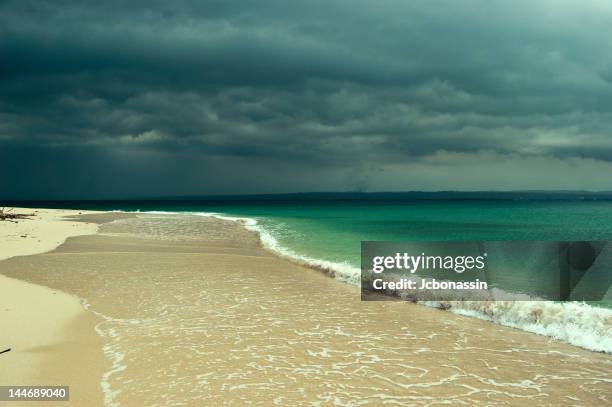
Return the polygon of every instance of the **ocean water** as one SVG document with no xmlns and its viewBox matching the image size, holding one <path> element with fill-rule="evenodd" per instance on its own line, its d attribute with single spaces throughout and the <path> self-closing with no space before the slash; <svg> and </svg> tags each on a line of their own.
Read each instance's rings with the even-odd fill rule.
<svg viewBox="0 0 612 407">
<path fill-rule="evenodd" d="M 214 202 L 192 201 L 126 201 L 81 203 L 61 203 L 62 207 L 89 209 L 196 214 L 202 216 L 215 216 L 243 223 L 247 229 L 258 233 L 264 246 L 282 256 L 321 269 L 336 278 L 350 284 L 359 284 L 360 244 L 362 240 L 406 241 L 483 240 L 612 240 L 612 201 L 514 200 L 435 200 L 413 201 L 391 200 L 322 200 L 318 201 L 222 201 Z M 612 352 L 612 303 L 608 301 L 588 303 L 522 302 L 490 303 L 478 302 L 457 302 L 449 304 L 453 312 L 489 320 L 493 322 L 553 337 L 591 350 Z M 438 302 L 425 305 L 439 306 Z M 522 278 L 518 272 L 515 278 Z"/>
<path fill-rule="evenodd" d="M 331 200 L 324 201 L 117 201 L 49 203 L 48 207 L 56 207 L 105 210 L 181 212 L 222 215 L 253 219 L 283 246 L 296 252 L 311 257 L 339 263 L 347 263 L 359 268 L 361 240 L 416 241 L 491 240 L 612 240 L 612 201 L 567 201 L 449 200 L 410 201 L 387 200 L 359 201 Z"/>
</svg>

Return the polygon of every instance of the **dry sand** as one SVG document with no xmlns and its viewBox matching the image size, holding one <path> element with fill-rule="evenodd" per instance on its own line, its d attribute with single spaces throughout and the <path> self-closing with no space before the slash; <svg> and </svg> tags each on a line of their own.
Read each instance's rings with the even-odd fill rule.
<svg viewBox="0 0 612 407">
<path fill-rule="evenodd" d="M 78 405 L 85 405 L 88 400 L 100 406 L 102 400 L 99 382 L 99 377 L 107 367 L 108 363 L 101 352 L 102 340 L 93 330 L 98 319 L 83 308 L 78 297 L 45 287 L 0 275 L 0 350 L 11 348 L 10 352 L 0 355 L 0 385 L 70 385 L 73 390 L 72 399 Z M 21 219 L 14 222 L 0 221 L 0 260 L 18 256 L 26 256 L 50 251 L 64 242 L 68 237 L 96 233 L 97 224 L 64 220 L 65 216 L 93 213 L 83 211 L 14 208 L 14 213 L 35 214 L 29 219 Z M 20 402 L 19 406 L 41 404 Z M 4 263 L 0 261 L 0 274 L 4 271 Z M 48 402 L 44 405 L 54 405 Z"/>
<path fill-rule="evenodd" d="M 385 405 L 531 405 L 609 405 L 612 401 L 612 356 L 583 350 L 539 336 L 442 311 L 402 302 L 361 302 L 357 289 L 276 257 L 262 249 L 256 236 L 235 223 L 196 216 L 140 216 L 101 225 L 98 234 L 71 238 L 53 252 L 25 257 L 15 257 L 0 263 L 1 273 L 78 296 L 98 319 L 97 332 L 101 335 L 104 354 L 109 362 L 100 361 L 95 338 L 91 337 L 91 322 L 63 326 L 59 333 L 66 353 L 88 358 L 78 366 L 58 368 L 53 359 L 40 361 L 46 379 L 56 382 L 61 372 L 84 367 L 90 371 L 86 378 L 71 382 L 71 392 L 92 395 L 86 406 L 101 405 L 100 391 L 89 386 L 94 379 L 101 383 L 107 405 L 135 406 L 308 405 L 314 406 Z M 0 373 L 1 382 L 13 381 L 17 376 L 5 370 Z M 88 221 L 108 220 L 108 215 L 94 215 Z M 12 365 L 24 363 L 12 353 Z M 55 352 L 45 347 L 42 354 Z"/>
</svg>

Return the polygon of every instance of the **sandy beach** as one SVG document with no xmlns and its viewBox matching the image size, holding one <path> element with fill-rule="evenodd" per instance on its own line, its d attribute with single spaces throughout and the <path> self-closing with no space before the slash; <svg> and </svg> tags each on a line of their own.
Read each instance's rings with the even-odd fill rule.
<svg viewBox="0 0 612 407">
<path fill-rule="evenodd" d="M 0 311 L 2 328 L 0 332 L 0 348 L 12 350 L 1 355 L 0 385 L 61 385 L 72 384 L 73 393 L 71 398 L 76 405 L 84 405 L 89 400 L 101 406 L 102 398 L 99 389 L 99 381 L 92 372 L 102 374 L 108 363 L 101 352 L 102 341 L 93 329 L 98 322 L 96 317 L 84 310 L 78 297 L 57 290 L 0 275 Z M 97 232 L 97 224 L 65 220 L 65 216 L 93 213 L 85 211 L 13 208 L 15 213 L 35 215 L 28 219 L 0 222 L 0 260 L 18 256 L 27 256 L 53 250 L 71 236 L 90 234 Z M 19 402 L 19 405 L 39 405 L 40 403 Z M 0 273 L 5 272 L 4 263 L 0 261 Z"/>
<path fill-rule="evenodd" d="M 454 405 L 606 405 L 612 403 L 612 355 L 587 351 L 537 335 L 409 303 L 397 302 L 361 302 L 358 289 L 278 257 L 262 248 L 258 236 L 234 222 L 190 215 L 133 215 L 76 211 L 37 210 L 35 217 L 12 224 L 0 221 L 0 275 L 1 347 L 13 350 L 0 356 L 0 385 L 51 384 L 71 386 L 71 406 L 209 406 L 278 405 L 282 406 L 431 405 L 450 403 Z"/>
</svg>

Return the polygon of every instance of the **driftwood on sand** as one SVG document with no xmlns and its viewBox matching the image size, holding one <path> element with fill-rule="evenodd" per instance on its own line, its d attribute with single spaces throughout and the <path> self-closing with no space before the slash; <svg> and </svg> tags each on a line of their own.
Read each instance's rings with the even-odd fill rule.
<svg viewBox="0 0 612 407">
<path fill-rule="evenodd" d="M 17 220 L 22 219 L 27 219 L 35 215 L 33 214 L 35 213 L 27 214 L 17 213 L 13 213 L 13 208 L 5 209 L 7 208 L 0 208 L 0 221 L 6 221 L 17 222 Z"/>
</svg>

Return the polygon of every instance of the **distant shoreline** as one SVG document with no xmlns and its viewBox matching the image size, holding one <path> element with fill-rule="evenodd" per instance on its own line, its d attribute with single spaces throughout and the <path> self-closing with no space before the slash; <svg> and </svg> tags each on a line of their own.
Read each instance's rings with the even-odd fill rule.
<svg viewBox="0 0 612 407">
<path fill-rule="evenodd" d="M 460 200 L 525 201 L 587 201 L 612 200 L 612 191 L 557 191 L 527 190 L 525 191 L 411 191 L 403 192 L 312 192 L 257 194 L 231 195 L 201 195 L 117 198 L 60 200 L 50 199 L 8 199 L 0 197 L 0 206 L 19 206 L 26 203 L 28 207 L 37 203 L 55 203 L 55 204 L 72 202 L 89 203 L 106 203 L 106 204 L 135 201 L 142 202 L 163 202 L 174 201 L 219 203 L 220 202 L 239 202 L 243 201 L 252 202 L 261 201 L 265 202 L 320 201 L 407 201 L 431 201 Z"/>
</svg>

